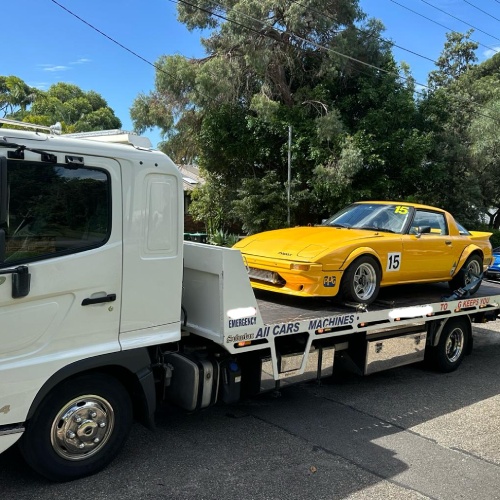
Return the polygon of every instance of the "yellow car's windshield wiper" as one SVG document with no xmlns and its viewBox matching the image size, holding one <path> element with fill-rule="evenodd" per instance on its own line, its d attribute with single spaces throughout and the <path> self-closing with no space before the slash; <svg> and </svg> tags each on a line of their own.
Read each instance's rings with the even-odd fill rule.
<svg viewBox="0 0 500 500">
<path fill-rule="evenodd" d="M 360 227 L 356 227 L 356 229 L 360 229 L 377 231 L 393 233 L 396 233 L 396 231 L 386 228 L 382 227 L 372 226 L 358 226 Z"/>
<path fill-rule="evenodd" d="M 352 227 L 345 224 L 337 223 L 327 224 L 328 227 L 345 228 L 349 228 Z"/>
</svg>

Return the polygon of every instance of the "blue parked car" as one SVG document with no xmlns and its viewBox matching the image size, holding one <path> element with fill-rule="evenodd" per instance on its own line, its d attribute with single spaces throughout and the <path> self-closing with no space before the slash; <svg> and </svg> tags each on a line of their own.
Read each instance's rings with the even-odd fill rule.
<svg viewBox="0 0 500 500">
<path fill-rule="evenodd" d="M 500 247 L 496 247 L 498 248 L 493 249 L 493 261 L 492 263 L 484 274 L 484 277 L 488 279 L 500 280 Z"/>
</svg>

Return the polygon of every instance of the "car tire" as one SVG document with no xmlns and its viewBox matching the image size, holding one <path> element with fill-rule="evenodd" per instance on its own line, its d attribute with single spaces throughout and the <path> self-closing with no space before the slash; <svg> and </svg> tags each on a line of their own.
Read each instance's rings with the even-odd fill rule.
<svg viewBox="0 0 500 500">
<path fill-rule="evenodd" d="M 473 254 L 467 259 L 465 263 L 456 275 L 452 279 L 449 283 L 451 290 L 455 290 L 462 288 L 466 286 L 470 283 L 473 278 L 472 273 L 480 276 L 483 271 L 483 261 L 481 257 L 477 254 Z M 469 292 L 471 295 L 477 292 L 481 285 L 481 279 Z"/>
<path fill-rule="evenodd" d="M 342 297 L 345 301 L 350 302 L 369 304 L 376 300 L 380 289 L 381 273 L 379 265 L 376 259 L 370 255 L 365 255 L 358 258 L 347 268 L 342 279 L 341 286 L 341 291 Z"/>
<path fill-rule="evenodd" d="M 132 405 L 128 392 L 120 382 L 111 376 L 94 374 L 82 376 L 67 380 L 52 390 L 39 406 L 34 415 L 27 423 L 25 432 L 20 441 L 19 446 L 24 459 L 36 472 L 52 481 L 65 481 L 72 480 L 96 473 L 109 464 L 121 449 L 128 435 L 133 419 Z"/>
<path fill-rule="evenodd" d="M 464 317 L 449 319 L 444 326 L 437 345 L 435 346 L 428 346 L 425 358 L 428 365 L 435 370 L 444 373 L 448 373 L 457 369 L 462 362 L 465 355 L 469 350 L 469 343 L 472 340 L 470 322 Z"/>
</svg>

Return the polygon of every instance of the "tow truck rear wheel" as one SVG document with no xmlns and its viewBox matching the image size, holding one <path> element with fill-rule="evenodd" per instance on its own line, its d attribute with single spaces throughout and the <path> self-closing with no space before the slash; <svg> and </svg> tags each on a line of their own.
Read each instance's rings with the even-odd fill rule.
<svg viewBox="0 0 500 500">
<path fill-rule="evenodd" d="M 20 449 L 27 463 L 38 473 L 53 481 L 67 481 L 94 474 L 109 464 L 118 453 L 126 440 L 132 423 L 132 404 L 128 393 L 121 383 L 111 376 L 94 374 L 81 376 L 64 382 L 53 390 L 42 402 L 31 419 L 27 423 L 25 432 L 20 442 Z"/>
<path fill-rule="evenodd" d="M 431 368 L 444 373 L 452 372 L 458 368 L 462 362 L 465 355 L 468 350 L 469 343 L 472 335 L 470 322 L 465 318 L 454 318 L 447 321 L 443 328 L 437 346 L 429 346 L 426 355 L 426 361 L 430 364 Z"/>
</svg>

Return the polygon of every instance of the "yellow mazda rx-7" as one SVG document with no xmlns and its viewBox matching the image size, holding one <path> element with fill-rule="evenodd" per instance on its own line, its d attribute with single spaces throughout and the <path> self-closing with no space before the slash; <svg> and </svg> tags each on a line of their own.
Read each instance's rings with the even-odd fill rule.
<svg viewBox="0 0 500 500">
<path fill-rule="evenodd" d="M 345 208 L 318 226 L 289 228 L 264 232 L 244 238 L 233 247 L 241 251 L 253 288 L 306 297 L 330 297 L 337 296 L 346 301 L 369 304 L 375 300 L 381 287 L 398 284 L 440 282 L 448 281 L 452 290 L 466 286 L 475 278 L 477 282 L 468 292 L 472 294 L 476 292 L 482 282 L 477 279 L 492 261 L 492 249 L 489 240 L 490 233 L 465 230 L 447 211 L 424 205 L 399 202 L 359 202 Z"/>
</svg>

